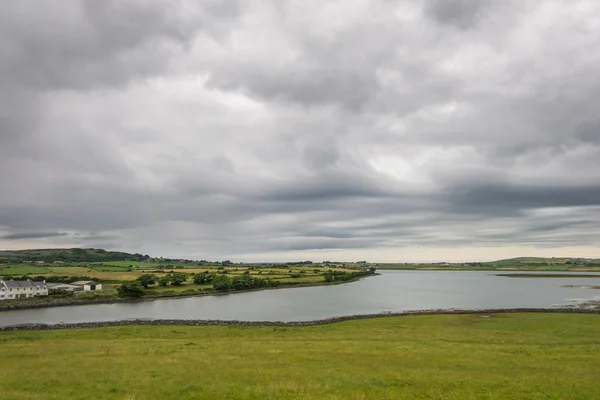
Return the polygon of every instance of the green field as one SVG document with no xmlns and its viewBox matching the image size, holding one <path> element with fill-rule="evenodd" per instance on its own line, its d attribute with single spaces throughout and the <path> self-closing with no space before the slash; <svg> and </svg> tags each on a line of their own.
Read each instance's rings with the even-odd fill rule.
<svg viewBox="0 0 600 400">
<path fill-rule="evenodd" d="M 473 315 L 417 316 L 348 321 L 329 325 L 297 328 L 287 327 L 225 327 L 139 326 L 53 331 L 25 331 L 0 333 L 0 349 L 3 361 L 0 365 L 1 398 L 6 400 L 83 399 L 370 399 L 600 399 L 600 339 L 600 316 L 565 314 L 495 314 L 489 318 Z"/>
<path fill-rule="evenodd" d="M 38 274 L 47 274 L 52 272 L 46 267 L 42 266 L 35 266 L 24 264 L 20 264 L 4 265 L 0 264 L 0 275 L 15 275 Z"/>
<path fill-rule="evenodd" d="M 105 262 L 90 263 L 90 265 L 97 264 L 102 264 L 108 266 L 115 266 L 122 267 L 126 268 L 130 266 L 135 267 L 143 266 L 145 267 L 154 268 L 157 266 L 150 262 L 130 261 L 103 261 Z"/>
</svg>

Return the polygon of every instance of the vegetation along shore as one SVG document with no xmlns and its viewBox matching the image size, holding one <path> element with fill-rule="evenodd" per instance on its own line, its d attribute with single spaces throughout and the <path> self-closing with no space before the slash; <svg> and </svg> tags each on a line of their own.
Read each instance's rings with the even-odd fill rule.
<svg viewBox="0 0 600 400">
<path fill-rule="evenodd" d="M 83 304 L 106 303 L 135 299 L 144 299 L 207 295 L 227 292 L 333 284 L 347 282 L 375 274 L 376 269 L 431 270 L 477 270 L 504 271 L 509 276 L 510 271 L 531 271 L 531 277 L 535 277 L 536 271 L 572 271 L 580 273 L 584 271 L 600 272 L 600 259 L 548 258 L 530 258 L 525 257 L 489 262 L 460 263 L 386 264 L 363 261 L 355 262 L 326 261 L 322 262 L 302 261 L 282 263 L 234 263 L 228 260 L 218 261 L 157 258 L 142 254 L 108 251 L 101 249 L 49 249 L 10 251 L 0 251 L 0 279 L 44 281 L 49 284 L 49 296 L 20 299 L 1 299 L 0 310 L 7 310 Z M 65 290 L 71 283 L 86 282 L 100 283 L 102 290 L 89 291 Z"/>
<path fill-rule="evenodd" d="M 47 282 L 49 286 L 49 296 L 15 299 L 0 301 L 0 310 L 8 310 L 84 304 L 105 303 L 131 300 L 219 294 L 228 292 L 335 284 L 351 281 L 375 274 L 376 266 L 364 263 L 314 263 L 310 261 L 302 261 L 285 263 L 237 264 L 227 260 L 218 261 L 153 258 L 146 255 L 107 251 L 100 249 L 45 249 L 41 250 L 9 251 L 0 252 L 0 279 L 13 280 Z M 79 282 L 92 282 L 101 284 L 101 290 L 87 291 L 72 290 L 71 284 Z"/>
</svg>

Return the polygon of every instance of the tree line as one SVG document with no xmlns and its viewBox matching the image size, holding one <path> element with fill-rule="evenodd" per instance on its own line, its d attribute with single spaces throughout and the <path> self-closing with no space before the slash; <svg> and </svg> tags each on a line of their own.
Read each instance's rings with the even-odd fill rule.
<svg viewBox="0 0 600 400">
<path fill-rule="evenodd" d="M 259 278 L 251 276 L 249 271 L 245 271 L 243 274 L 230 277 L 222 271 L 219 273 L 205 271 L 191 276 L 194 284 L 204 285 L 210 283 L 215 291 L 231 291 L 278 287 L 284 285 L 284 283 L 268 278 Z M 134 281 L 124 283 L 117 288 L 118 294 L 122 297 L 141 297 L 147 288 L 156 284 L 163 287 L 169 285 L 176 286 L 180 286 L 187 281 L 188 275 L 184 273 L 171 273 L 160 278 L 153 274 L 145 274 L 140 276 Z M 348 272 L 344 271 L 327 271 L 324 275 L 324 281 L 328 283 L 332 282 L 347 281 L 364 276 L 374 274 L 376 270 L 374 266 L 364 270 Z"/>
</svg>

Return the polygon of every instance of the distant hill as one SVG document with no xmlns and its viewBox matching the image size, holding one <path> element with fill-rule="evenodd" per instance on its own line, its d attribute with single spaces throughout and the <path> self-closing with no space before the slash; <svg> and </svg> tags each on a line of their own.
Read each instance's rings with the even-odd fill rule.
<svg viewBox="0 0 600 400">
<path fill-rule="evenodd" d="M 116 261 L 144 261 L 149 260 L 150 256 L 137 253 L 133 254 L 124 252 L 108 251 L 101 249 L 93 249 L 71 248 L 69 249 L 40 249 L 20 250 L 0 251 L 0 263 L 33 263 L 38 262 L 51 263 L 56 261 L 69 262 L 93 262 Z"/>
<path fill-rule="evenodd" d="M 550 258 L 536 257 L 515 257 L 517 258 L 504 259 L 496 261 L 490 262 L 487 264 L 502 265 L 525 265 L 544 264 L 548 265 L 563 264 L 576 264 L 597 263 L 600 259 L 576 258 L 560 257 L 556 258 L 554 257 Z"/>
</svg>

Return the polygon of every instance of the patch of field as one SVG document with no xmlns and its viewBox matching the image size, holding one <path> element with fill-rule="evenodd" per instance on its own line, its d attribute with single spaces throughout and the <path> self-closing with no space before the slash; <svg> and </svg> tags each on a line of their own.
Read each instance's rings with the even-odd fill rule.
<svg viewBox="0 0 600 400">
<path fill-rule="evenodd" d="M 96 271 L 107 272 L 124 272 L 128 271 L 128 267 L 112 266 L 108 265 L 104 266 L 94 265 L 95 266 L 91 266 L 87 269 L 92 269 Z"/>
<path fill-rule="evenodd" d="M 184 269 L 173 269 L 173 272 L 182 272 L 188 274 L 194 273 L 196 274 L 206 272 L 210 272 L 214 273 L 218 271 L 208 268 L 186 268 Z M 163 270 L 166 271 L 171 271 L 171 269 L 167 268 Z M 147 272 L 151 273 L 155 272 L 149 271 Z"/>
<path fill-rule="evenodd" d="M 185 294 L 186 292 L 190 294 L 197 294 L 201 292 L 212 288 L 212 284 L 203 284 L 201 285 L 190 282 L 187 282 L 180 286 L 168 286 L 164 287 L 158 286 L 153 286 L 149 288 L 146 294 L 147 297 L 151 297 L 157 295 L 164 296 Z"/>
<path fill-rule="evenodd" d="M 38 274 L 45 274 L 50 272 L 47 267 L 39 266 L 34 266 L 26 264 L 17 264 L 2 266 L 4 265 L 0 264 L 0 275 L 15 275 Z"/>
<path fill-rule="evenodd" d="M 306 276 L 304 276 L 297 278 L 286 277 L 277 279 L 278 281 L 286 283 L 306 283 L 323 282 L 325 279 L 321 276 L 317 276 L 306 274 Z"/>
<path fill-rule="evenodd" d="M 600 351 L 600 316 L 564 314 L 495 314 L 491 318 L 469 315 L 421 316 L 348 321 L 329 325 L 297 328 L 285 327 L 226 327 L 136 326 L 55 331 L 11 332 L 0 333 L 0 350 L 6 362 L 0 363 L 2 398 L 7 400 L 120 399 L 500 399 L 600 399 L 600 361 L 597 356 Z"/>
<path fill-rule="evenodd" d="M 128 272 L 124 270 L 120 272 L 102 271 L 86 267 L 50 267 L 49 270 L 54 275 L 83 276 L 87 276 L 94 279 L 112 281 L 127 281 L 134 280 L 145 272 L 141 271 L 135 271 Z M 161 276 L 166 274 L 157 273 L 156 276 Z"/>
<path fill-rule="evenodd" d="M 89 263 L 91 265 L 95 264 L 99 264 L 124 267 L 126 268 L 130 266 L 138 267 L 140 266 L 155 267 L 158 265 L 145 261 L 147 262 L 133 261 L 103 261 L 105 262 Z"/>
</svg>

